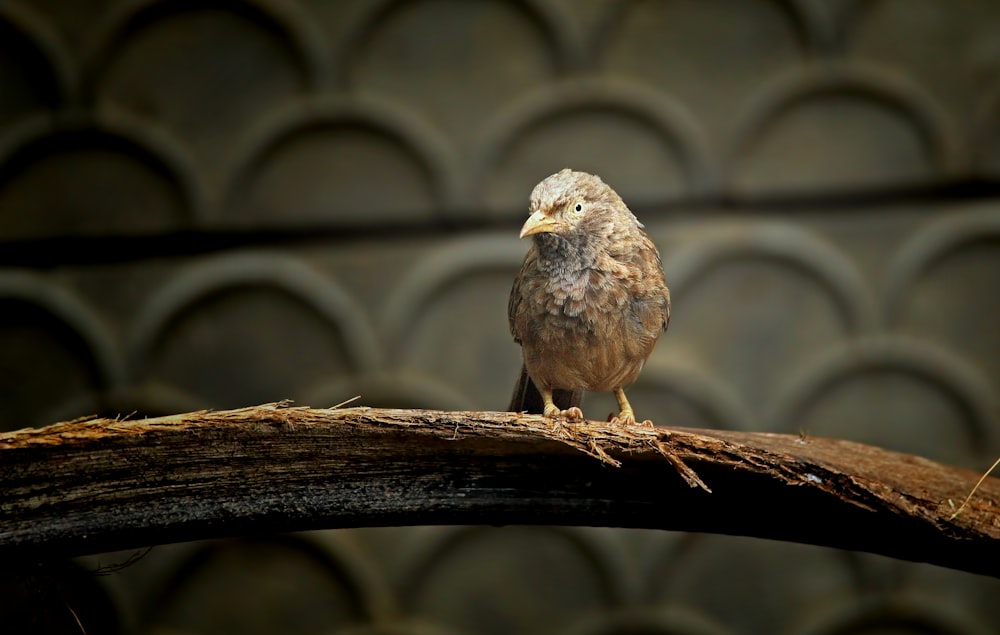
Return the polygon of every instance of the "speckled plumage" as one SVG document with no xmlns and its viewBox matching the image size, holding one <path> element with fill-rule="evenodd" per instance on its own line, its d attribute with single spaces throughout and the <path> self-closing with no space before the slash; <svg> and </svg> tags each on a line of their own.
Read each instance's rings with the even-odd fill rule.
<svg viewBox="0 0 1000 635">
<path fill-rule="evenodd" d="M 530 198 L 531 214 L 520 235 L 533 237 L 533 244 L 512 287 L 508 310 L 512 336 L 522 347 L 524 370 L 542 397 L 544 414 L 582 415 L 577 406 L 581 391 L 614 391 L 621 407 L 618 420 L 632 424 L 634 416 L 622 389 L 635 380 L 670 318 L 670 299 L 658 252 L 622 199 L 597 176 L 565 169 L 545 179 L 534 188 Z M 527 382 L 523 376 L 509 408 L 516 411 L 524 410 Z M 569 404 L 553 405 L 552 391 L 567 391 Z"/>
</svg>

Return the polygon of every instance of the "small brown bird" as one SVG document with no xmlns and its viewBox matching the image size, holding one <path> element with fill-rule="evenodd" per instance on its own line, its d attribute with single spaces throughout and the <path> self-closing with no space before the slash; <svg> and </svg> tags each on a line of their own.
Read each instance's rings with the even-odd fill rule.
<svg viewBox="0 0 1000 635">
<path fill-rule="evenodd" d="M 583 418 L 579 405 L 584 391 L 613 391 L 621 411 L 611 422 L 629 425 L 635 423 L 635 414 L 623 390 L 636 379 L 661 333 L 667 328 L 670 314 L 670 298 L 658 252 L 640 224 L 616 192 L 595 175 L 565 169 L 541 181 L 530 195 L 530 216 L 521 229 L 520 237 L 532 236 L 533 243 L 514 282 L 507 309 L 513 339 L 522 345 L 523 368 L 509 410 Z"/>
</svg>

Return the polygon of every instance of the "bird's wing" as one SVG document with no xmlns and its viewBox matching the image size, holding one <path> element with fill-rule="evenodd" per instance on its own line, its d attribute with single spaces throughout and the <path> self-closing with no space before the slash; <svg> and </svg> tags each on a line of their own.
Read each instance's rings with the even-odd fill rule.
<svg viewBox="0 0 1000 635">
<path fill-rule="evenodd" d="M 642 233 L 639 247 L 634 251 L 633 262 L 640 272 L 639 279 L 633 293 L 634 297 L 643 299 L 642 305 L 645 309 L 640 317 L 642 322 L 652 328 L 656 327 L 659 331 L 665 331 L 669 325 L 671 304 L 669 291 L 663 271 L 660 255 L 654 244 L 645 233 Z"/>
<path fill-rule="evenodd" d="M 629 295 L 630 299 L 629 308 L 630 319 L 625 322 L 630 332 L 622 341 L 628 356 L 637 359 L 647 359 L 660 335 L 667 327 L 670 312 L 669 297 L 658 252 L 652 242 L 644 233 L 636 241 L 627 265 L 630 270 Z"/>
<path fill-rule="evenodd" d="M 508 303 L 508 316 L 510 332 L 515 342 L 521 344 L 521 337 L 517 327 L 518 317 L 524 297 L 524 290 L 522 287 L 524 283 L 529 277 L 535 267 L 536 253 L 533 245 L 527 253 L 523 262 L 520 270 L 514 280 Z"/>
</svg>

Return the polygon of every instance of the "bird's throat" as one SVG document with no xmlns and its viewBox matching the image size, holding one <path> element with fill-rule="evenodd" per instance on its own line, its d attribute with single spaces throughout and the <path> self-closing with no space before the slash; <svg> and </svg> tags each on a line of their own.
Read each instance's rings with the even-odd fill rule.
<svg viewBox="0 0 1000 635">
<path fill-rule="evenodd" d="M 544 233 L 533 236 L 538 258 L 538 265 L 541 271 L 548 275 L 561 278 L 577 277 L 595 264 L 597 252 L 586 244 L 580 244 L 560 235 L 549 233 Z"/>
</svg>

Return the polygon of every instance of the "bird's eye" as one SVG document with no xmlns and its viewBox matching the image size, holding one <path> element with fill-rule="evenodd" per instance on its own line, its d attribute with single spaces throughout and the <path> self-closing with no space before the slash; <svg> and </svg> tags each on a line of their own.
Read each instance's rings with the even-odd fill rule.
<svg viewBox="0 0 1000 635">
<path fill-rule="evenodd" d="M 581 204 L 579 203 L 577 203 L 574 208 L 576 212 L 581 212 L 582 210 L 583 209 Z"/>
</svg>

